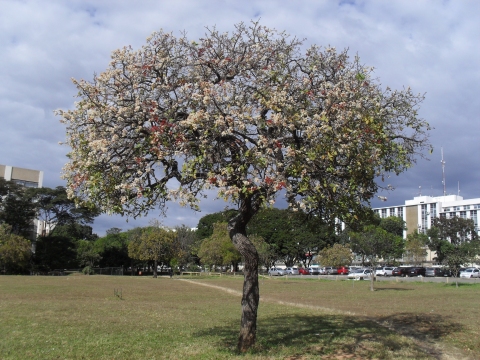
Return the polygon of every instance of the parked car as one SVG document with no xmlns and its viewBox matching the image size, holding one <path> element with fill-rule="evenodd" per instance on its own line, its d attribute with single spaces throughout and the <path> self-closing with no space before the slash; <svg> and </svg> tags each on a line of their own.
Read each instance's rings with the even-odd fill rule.
<svg viewBox="0 0 480 360">
<path fill-rule="evenodd" d="M 447 277 L 452 277 L 453 275 L 453 274 L 450 268 L 444 268 L 444 276 Z"/>
<path fill-rule="evenodd" d="M 409 267 L 398 267 L 393 270 L 392 271 L 392 276 L 398 276 L 403 277 L 407 276 L 408 273 L 410 269 Z"/>
<path fill-rule="evenodd" d="M 375 273 L 376 276 L 392 276 L 392 273 L 394 269 L 394 267 L 377 267 Z"/>
<path fill-rule="evenodd" d="M 356 275 L 356 274 L 361 273 L 365 270 L 367 269 L 360 268 L 356 268 L 356 269 L 351 270 L 347 276 L 348 279 L 354 279 Z"/>
<path fill-rule="evenodd" d="M 460 274 L 460 278 L 479 278 L 480 276 L 480 270 L 477 268 L 467 268 L 462 272 Z"/>
<path fill-rule="evenodd" d="M 467 268 L 465 268 L 461 267 L 460 269 L 459 267 L 458 273 L 455 275 L 452 270 L 452 276 L 456 276 L 460 277 L 460 275 L 463 271 L 464 273 Z"/>
<path fill-rule="evenodd" d="M 325 271 L 326 275 L 337 275 L 338 273 L 337 268 L 335 267 L 325 267 Z"/>
<path fill-rule="evenodd" d="M 434 267 L 429 267 L 427 268 L 426 269 L 425 276 L 428 277 L 442 277 L 447 275 L 447 273 L 444 268 Z"/>
<path fill-rule="evenodd" d="M 371 270 L 369 269 L 355 269 L 350 272 L 347 277 L 350 279 L 359 280 L 366 280 L 371 278 Z"/>
<path fill-rule="evenodd" d="M 299 275 L 299 271 L 297 267 L 287 267 L 284 272 L 285 275 Z"/>
<path fill-rule="evenodd" d="M 312 275 L 318 275 L 319 273 L 320 268 L 318 267 L 312 267 L 308 268 L 309 273 Z"/>
<path fill-rule="evenodd" d="M 323 267 L 319 268 L 319 275 L 327 275 L 327 269 L 326 267 Z"/>
<path fill-rule="evenodd" d="M 310 273 L 307 269 L 303 268 L 299 268 L 298 271 L 300 275 L 310 275 Z"/>
<path fill-rule="evenodd" d="M 337 268 L 337 274 L 342 275 L 348 275 L 349 271 L 348 267 L 342 266 Z"/>
<path fill-rule="evenodd" d="M 274 268 L 276 267 L 269 269 L 268 274 L 271 276 L 283 276 L 284 274 L 284 270 L 279 268 Z"/>
<path fill-rule="evenodd" d="M 414 267 L 410 268 L 406 275 L 407 276 L 413 277 L 418 276 L 425 276 L 426 272 L 426 268 L 422 267 Z"/>
</svg>

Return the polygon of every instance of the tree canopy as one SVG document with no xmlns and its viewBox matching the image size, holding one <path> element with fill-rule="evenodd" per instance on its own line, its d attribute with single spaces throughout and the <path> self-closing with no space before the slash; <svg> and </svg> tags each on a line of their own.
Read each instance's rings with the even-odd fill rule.
<svg viewBox="0 0 480 360">
<path fill-rule="evenodd" d="M 289 206 L 318 214 L 323 218 L 350 219 L 365 208 L 382 184 L 376 181 L 391 173 L 400 173 L 412 165 L 417 154 L 427 147 L 428 124 L 418 116 L 418 107 L 424 96 L 413 94 L 409 88 L 399 91 L 382 89 L 371 68 L 363 65 L 358 57 L 350 59 L 347 52 L 314 45 L 305 50 L 300 40 L 256 23 L 248 25 L 241 23 L 230 33 L 208 28 L 204 38 L 192 42 L 185 33 L 178 37 L 163 31 L 155 32 L 139 51 L 127 47 L 114 51 L 109 67 L 90 81 L 75 80 L 79 98 L 73 110 L 57 112 L 66 126 L 66 144 L 72 147 L 62 175 L 67 179 L 69 195 L 84 204 L 94 203 L 103 211 L 138 216 L 158 206 L 163 210 L 170 199 L 198 209 L 201 196 L 213 188 L 219 197 L 238 205 L 239 214 L 229 222 L 230 238 L 245 259 L 243 308 L 239 349 L 245 351 L 254 344 L 256 336 L 256 316 L 259 298 L 258 283 L 258 254 L 246 235 L 246 224 L 263 205 L 274 202 L 277 194 L 285 194 Z"/>
<path fill-rule="evenodd" d="M 35 216 L 35 206 L 31 194 L 25 191 L 26 189 L 12 181 L 7 181 L 0 177 L 0 223 L 9 224 L 8 230 L 15 234 L 28 237 L 32 237 L 33 225 L 32 223 Z"/>
<path fill-rule="evenodd" d="M 226 222 L 222 222 L 220 223 L 215 223 L 213 233 L 210 237 L 206 238 L 202 243 L 199 250 L 198 255 L 203 264 L 212 265 L 232 265 L 235 271 L 238 264 L 241 260 L 241 256 L 237 249 L 235 248 L 230 239 Z"/>
<path fill-rule="evenodd" d="M 26 189 L 35 205 L 36 217 L 48 224 L 49 228 L 53 229 L 57 226 L 71 225 L 72 226 L 85 225 L 93 222 L 94 218 L 99 215 L 99 211 L 94 207 L 76 206 L 74 201 L 68 198 L 65 187 L 59 186 L 53 189 L 48 187 L 36 188 L 30 188 Z"/>
<path fill-rule="evenodd" d="M 128 253 L 131 258 L 141 260 L 152 261 L 154 262 L 153 271 L 153 276 L 157 278 L 157 265 L 159 261 L 169 265 L 172 258 L 176 257 L 180 249 L 175 242 L 176 238 L 175 232 L 156 226 L 151 226 L 143 229 L 128 243 Z"/>
<path fill-rule="evenodd" d="M 179 266 L 184 266 L 190 263 L 194 263 L 198 260 L 197 256 L 198 248 L 198 240 L 197 236 L 196 231 L 184 225 L 174 227 L 174 229 L 176 236 L 176 241 L 180 249 L 179 254 L 178 252 L 177 262 Z"/>
<path fill-rule="evenodd" d="M 464 219 L 460 217 L 451 217 L 453 218 L 440 217 L 433 220 L 432 226 L 428 231 L 429 240 L 428 245 L 431 250 L 436 252 L 436 260 L 447 264 L 454 275 L 458 275 L 460 267 L 472 261 L 476 256 L 480 254 L 480 240 L 477 232 L 475 228 L 475 222 L 471 219 Z"/>
<path fill-rule="evenodd" d="M 404 230 L 407 230 L 405 221 L 400 217 L 396 216 L 391 216 L 383 218 L 382 218 L 379 223 L 379 227 L 387 231 L 388 232 L 397 236 L 403 237 L 403 234 Z"/>
<path fill-rule="evenodd" d="M 425 258 L 427 254 L 426 247 L 429 240 L 427 234 L 419 233 L 416 228 L 413 233 L 408 234 L 406 241 L 405 248 L 407 259 L 409 259 L 415 264 L 420 264 Z"/>
<path fill-rule="evenodd" d="M 227 222 L 237 215 L 238 213 L 236 210 L 231 209 L 206 215 L 199 219 L 197 227 L 196 236 L 197 234 L 198 239 L 202 240 L 209 237 L 213 234 L 214 228 L 215 223 L 223 222 Z"/>
<path fill-rule="evenodd" d="M 386 259 L 395 248 L 398 237 L 403 241 L 401 238 L 381 228 L 374 225 L 369 225 L 364 227 L 363 231 L 359 232 L 351 232 L 350 235 L 351 241 L 350 245 L 353 252 L 362 256 L 362 258 L 367 259 L 370 263 L 372 271 L 371 282 L 371 290 L 374 291 L 373 284 L 375 272 L 375 268 L 380 258 Z"/>
<path fill-rule="evenodd" d="M 5 273 L 23 272 L 26 269 L 32 254 L 30 241 L 18 235 L 11 233 L 11 225 L 0 224 L 0 269 Z"/>
<path fill-rule="evenodd" d="M 252 219 L 249 223 L 247 229 L 247 234 L 260 236 L 269 246 L 276 256 L 276 260 L 282 260 L 288 268 L 299 262 L 303 262 L 305 267 L 309 266 L 313 255 L 325 247 L 334 243 L 336 239 L 333 227 L 328 224 L 321 218 L 314 216 L 310 217 L 302 211 L 294 211 L 287 209 L 266 208 L 260 210 Z"/>
<path fill-rule="evenodd" d="M 349 246 L 340 244 L 335 244 L 331 247 L 327 247 L 320 251 L 318 258 L 320 263 L 325 266 L 332 266 L 336 267 L 345 266 L 349 266 L 353 259 L 353 255 L 352 251 Z"/>
</svg>

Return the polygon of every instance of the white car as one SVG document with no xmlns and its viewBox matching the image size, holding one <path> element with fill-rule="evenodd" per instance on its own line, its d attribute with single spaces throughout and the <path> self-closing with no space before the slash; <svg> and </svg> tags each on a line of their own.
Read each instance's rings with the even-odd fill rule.
<svg viewBox="0 0 480 360">
<path fill-rule="evenodd" d="M 479 278 L 480 276 L 480 270 L 477 268 L 468 268 L 466 269 L 460 273 L 460 278 Z"/>
<path fill-rule="evenodd" d="M 375 273 L 376 276 L 392 276 L 392 272 L 394 268 L 395 267 L 377 267 Z"/>
<path fill-rule="evenodd" d="M 284 274 L 284 270 L 279 268 L 272 268 L 268 270 L 268 274 L 271 276 L 283 276 Z"/>
<path fill-rule="evenodd" d="M 284 272 L 285 275 L 299 275 L 299 271 L 297 267 L 287 267 Z"/>
<path fill-rule="evenodd" d="M 359 280 L 366 280 L 371 278 L 371 270 L 369 269 L 355 269 L 349 273 L 347 277 L 350 279 Z"/>
<path fill-rule="evenodd" d="M 324 275 L 328 274 L 326 272 L 326 267 L 321 267 L 320 269 L 319 267 L 318 274 L 320 275 Z"/>
</svg>

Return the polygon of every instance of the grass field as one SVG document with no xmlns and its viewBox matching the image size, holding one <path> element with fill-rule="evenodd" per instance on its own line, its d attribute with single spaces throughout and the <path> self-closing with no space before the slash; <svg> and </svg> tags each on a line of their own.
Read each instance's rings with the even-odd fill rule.
<svg viewBox="0 0 480 360">
<path fill-rule="evenodd" d="M 78 275 L 63 277 L 0 276 L 0 359 L 290 359 L 480 359 L 480 284 L 455 286 L 450 284 L 382 282 L 376 284 L 377 291 L 371 293 L 367 282 L 264 278 L 260 282 L 261 301 L 258 317 L 258 343 L 248 354 L 237 354 L 235 349 L 239 326 L 242 277 L 194 278 L 184 281 L 178 279 L 141 277 L 89 276 Z M 122 298 L 115 296 L 115 289 L 121 289 Z"/>
</svg>

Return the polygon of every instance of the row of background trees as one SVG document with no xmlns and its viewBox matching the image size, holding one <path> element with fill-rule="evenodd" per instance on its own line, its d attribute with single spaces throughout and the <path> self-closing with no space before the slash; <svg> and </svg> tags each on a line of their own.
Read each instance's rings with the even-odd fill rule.
<svg viewBox="0 0 480 360">
<path fill-rule="evenodd" d="M 200 265 L 212 268 L 227 267 L 236 271 L 243 258 L 230 240 L 227 223 L 237 214 L 237 210 L 227 210 L 207 215 L 201 218 L 195 230 L 183 225 L 170 229 L 164 228 L 159 221 L 152 221 L 149 226 L 126 231 L 116 228 L 109 229 L 104 237 L 99 237 L 93 233 L 90 225 L 99 212 L 93 208 L 77 207 L 67 196 L 64 188 L 23 188 L 13 182 L 0 179 L 0 262 L 3 273 L 49 272 L 58 269 L 103 267 L 150 268 L 156 277 L 158 265 L 194 270 Z M 459 218 L 437 218 L 428 234 L 410 233 L 404 241 L 405 222 L 398 217 L 380 218 L 372 216 L 340 231 L 333 225 L 299 211 L 266 208 L 258 212 L 248 225 L 247 233 L 257 249 L 261 265 L 267 269 L 280 262 L 288 266 L 300 265 L 308 268 L 314 259 L 325 266 L 336 266 L 349 265 L 353 259 L 352 252 L 365 264 L 376 266 L 380 258 L 384 263 L 395 264 L 402 258 L 419 264 L 425 257 L 427 247 L 437 252 L 437 261 L 446 264 L 455 271 L 479 254 L 478 237 L 472 221 Z M 33 254 L 30 238 L 33 218 L 44 220 L 54 230 L 36 238 Z"/>
</svg>

